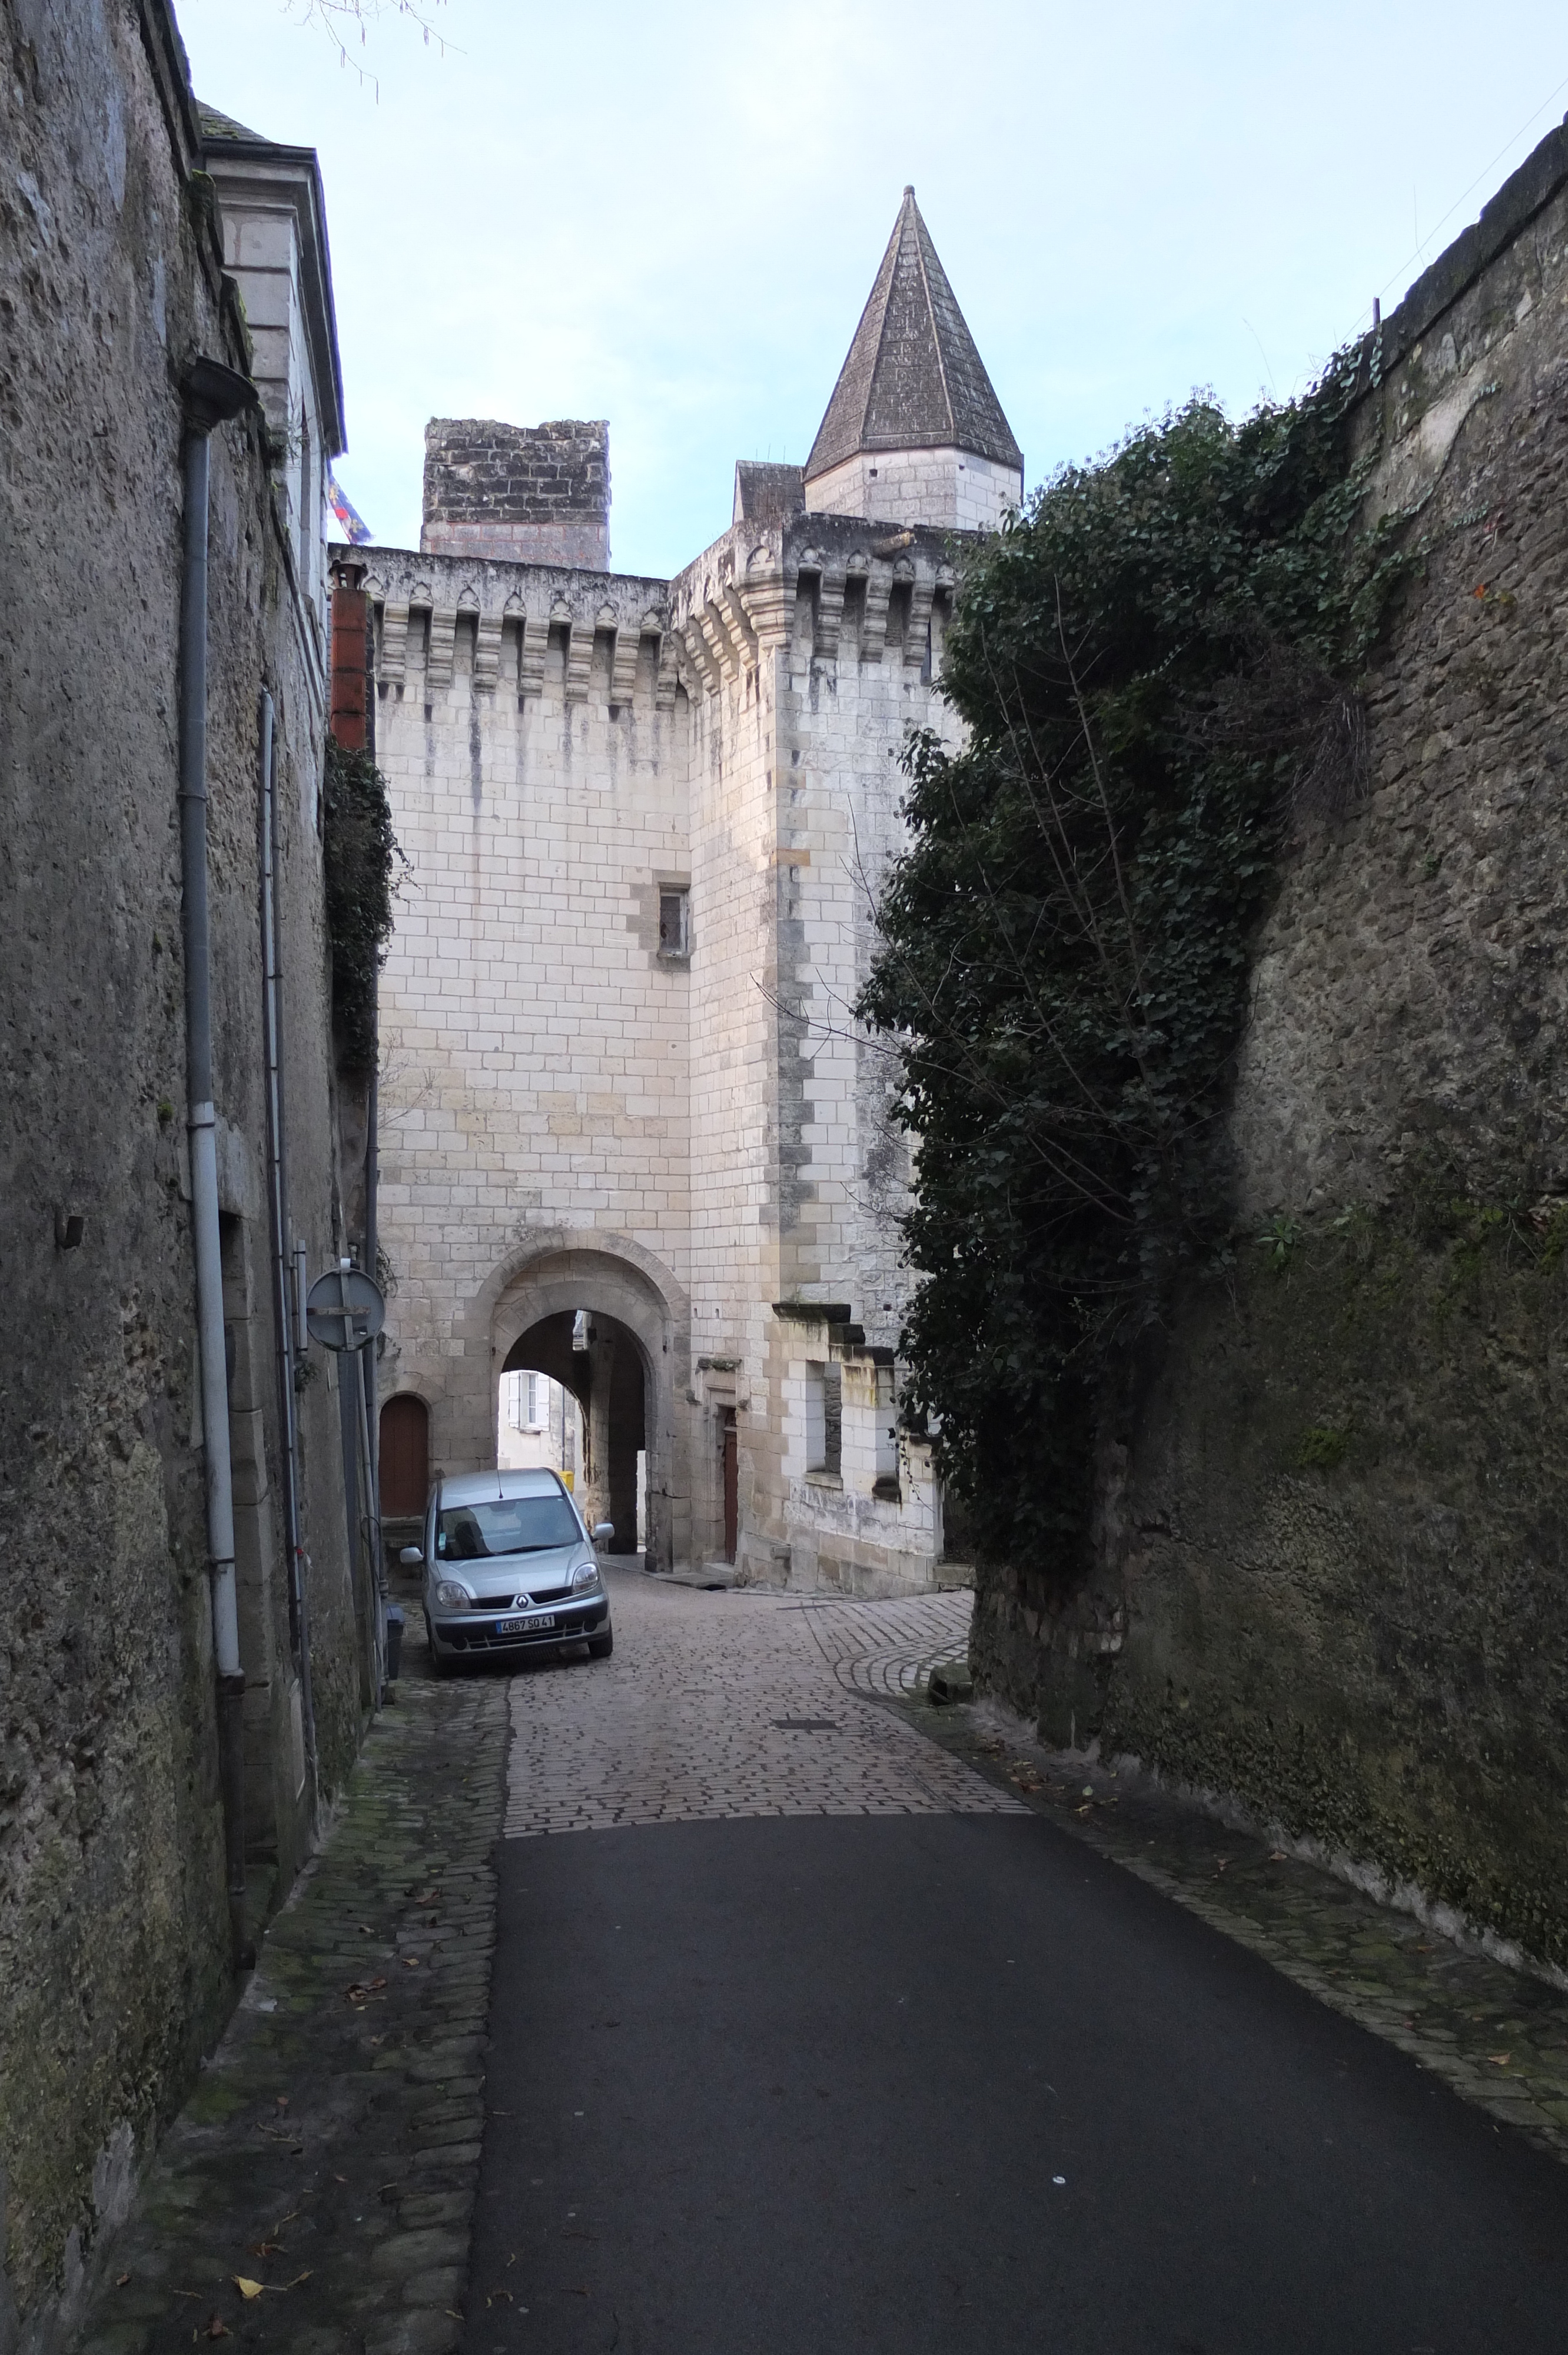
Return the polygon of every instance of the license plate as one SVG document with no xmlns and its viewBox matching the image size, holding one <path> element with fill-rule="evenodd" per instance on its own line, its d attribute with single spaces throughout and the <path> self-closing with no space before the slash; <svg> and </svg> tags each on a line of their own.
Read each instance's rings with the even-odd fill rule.
<svg viewBox="0 0 1568 2355">
<path fill-rule="evenodd" d="M 546 1631 L 554 1628 L 556 1623 L 555 1614 L 546 1614 L 526 1618 L 515 1617 L 498 1620 L 496 1630 L 498 1636 L 511 1636 L 531 1631 Z"/>
</svg>

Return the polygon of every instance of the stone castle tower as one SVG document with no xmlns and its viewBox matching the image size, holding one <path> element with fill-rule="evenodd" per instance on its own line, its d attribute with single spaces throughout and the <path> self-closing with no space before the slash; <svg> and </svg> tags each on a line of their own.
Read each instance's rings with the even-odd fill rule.
<svg viewBox="0 0 1568 2355">
<path fill-rule="evenodd" d="M 589 1492 L 630 1551 L 641 1501 L 651 1567 L 732 1563 L 737 1579 L 882 1593 L 931 1585 L 944 1546 L 928 1451 L 897 1428 L 895 1347 L 907 1284 L 895 1224 L 906 1180 L 906 1143 L 888 1124 L 889 1063 L 850 1018 L 873 953 L 872 895 L 900 839 L 898 750 L 910 727 L 955 727 L 935 690 L 961 534 L 993 526 L 1022 494 L 1022 460 L 909 190 L 806 467 L 739 464 L 731 527 L 673 581 L 609 571 L 607 426 L 434 421 L 428 431 L 421 549 L 366 551 L 375 629 L 377 750 L 412 874 L 383 983 L 381 1234 L 395 1273 L 384 1377 L 397 1435 L 392 1475 L 417 1499 L 421 1445 L 433 1472 L 493 1464 L 501 1375 L 528 1366 L 567 1383 L 585 1407 Z"/>
</svg>

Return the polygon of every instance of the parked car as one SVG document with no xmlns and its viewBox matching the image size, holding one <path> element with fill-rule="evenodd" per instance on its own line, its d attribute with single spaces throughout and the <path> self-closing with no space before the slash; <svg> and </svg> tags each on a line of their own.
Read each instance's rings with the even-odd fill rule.
<svg viewBox="0 0 1568 2355">
<path fill-rule="evenodd" d="M 435 1670 L 443 1675 L 463 1661 L 520 1656 L 586 1642 L 590 1657 L 607 1658 L 614 1647 L 609 1601 L 593 1548 L 596 1540 L 614 1536 L 613 1524 L 600 1523 L 590 1532 L 571 1494 L 555 1471 L 537 1468 L 454 1476 L 435 1484 L 427 1510 L 423 1546 L 402 1549 L 402 1562 L 423 1567 L 423 1606 Z"/>
</svg>

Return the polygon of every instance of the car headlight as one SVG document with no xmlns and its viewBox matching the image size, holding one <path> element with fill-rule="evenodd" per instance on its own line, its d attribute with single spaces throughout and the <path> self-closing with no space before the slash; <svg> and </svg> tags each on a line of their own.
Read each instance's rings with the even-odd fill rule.
<svg viewBox="0 0 1568 2355">
<path fill-rule="evenodd" d="M 592 1562 L 585 1562 L 577 1566 L 572 1572 L 571 1582 L 573 1593 L 587 1590 L 599 1585 L 599 1572 L 597 1565 Z"/>
<path fill-rule="evenodd" d="M 435 1595 L 438 1604 L 443 1608 L 456 1610 L 469 1607 L 471 1598 L 468 1591 L 456 1582 L 442 1580 L 436 1587 Z"/>
</svg>

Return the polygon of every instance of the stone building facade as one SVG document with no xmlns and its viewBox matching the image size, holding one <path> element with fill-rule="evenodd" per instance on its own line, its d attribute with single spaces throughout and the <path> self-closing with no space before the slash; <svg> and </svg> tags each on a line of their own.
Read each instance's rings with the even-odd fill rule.
<svg viewBox="0 0 1568 2355">
<path fill-rule="evenodd" d="M 583 532 L 608 529 L 608 466 L 591 463 L 597 426 L 521 429 L 435 421 L 429 435 L 422 549 L 366 551 L 376 626 L 377 751 L 412 870 L 383 986 L 381 1237 L 396 1274 L 383 1380 L 427 1405 L 431 1468 L 492 1465 L 503 1372 L 527 1365 L 566 1382 L 587 1407 L 589 1493 L 633 1543 L 636 1454 L 646 1457 L 647 1555 L 658 1568 L 719 1566 L 740 1580 L 877 1593 L 918 1590 L 936 1579 L 943 1539 L 928 1452 L 897 1430 L 895 1348 L 906 1282 L 895 1226 L 907 1175 L 905 1140 L 887 1123 L 888 1058 L 852 1019 L 872 953 L 874 893 L 900 837 L 898 753 L 910 730 L 953 725 L 935 689 L 963 529 L 992 522 L 1022 492 L 1022 460 L 909 191 L 808 467 L 739 466 L 731 527 L 672 581 L 552 561 L 567 498 Z M 569 1346 L 578 1313 L 588 1314 L 586 1348 Z"/>
<path fill-rule="evenodd" d="M 1096 1575 L 1064 1596 L 1036 1562 L 987 1568 L 976 1601 L 980 1671 L 1062 1743 L 1095 1744 L 1237 1806 L 1388 1895 L 1568 1970 L 1568 1453 L 1564 1444 L 1568 1136 L 1568 887 L 1562 856 L 1568 789 L 1568 130 L 1555 130 L 1364 346 L 1353 434 L 1371 472 L 1364 521 L 1386 520 L 1415 560 L 1365 684 L 1371 778 L 1363 799 L 1298 826 L 1260 938 L 1229 1126 L 1238 1234 L 1225 1282 L 1192 1287 L 1143 1362 L 1101 1460 Z"/>
<path fill-rule="evenodd" d="M 0 541 L 11 609 L 0 652 L 0 761 L 7 816 L 0 882 L 0 1250 L 10 1329 L 0 1401 L 0 1560 L 5 1564 L 0 1658 L 0 2350 L 61 2344 L 148 2143 L 180 2100 L 234 2000 L 237 1962 L 293 1878 L 356 1751 L 367 1698 L 334 1369 L 295 1346 L 278 1245 L 316 1273 L 345 1250 L 323 915 L 321 786 L 328 658 L 321 473 L 344 434 L 319 174 L 310 152 L 275 148 L 196 108 L 170 8 L 22 0 L 0 13 Z M 191 1139 L 214 1138 L 220 1363 L 207 1369 L 226 1406 L 239 1669 L 225 1670 L 206 1497 L 221 1449 L 204 1423 Z M 187 962 L 180 790 L 204 779 L 214 1126 L 187 1095 Z M 186 453 L 207 434 L 205 762 L 191 768 L 194 628 L 185 633 Z M 280 1073 L 282 1121 L 270 1120 L 270 1059 Z"/>
</svg>

